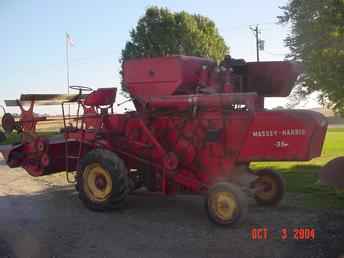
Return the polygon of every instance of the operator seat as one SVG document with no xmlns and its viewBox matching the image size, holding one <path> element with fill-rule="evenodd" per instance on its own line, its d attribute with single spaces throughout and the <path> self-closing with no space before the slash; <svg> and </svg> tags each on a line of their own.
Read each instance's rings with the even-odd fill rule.
<svg viewBox="0 0 344 258">
<path fill-rule="evenodd" d="M 83 104 L 87 106 L 100 107 L 105 106 L 109 106 L 111 107 L 114 103 L 116 98 L 117 88 L 98 88 L 98 89 L 89 94 L 85 99 Z"/>
<path fill-rule="evenodd" d="M 84 111 L 84 115 L 83 113 L 82 119 L 85 125 L 85 129 L 93 129 L 101 127 L 102 115 L 107 114 L 110 108 L 113 114 L 113 105 L 116 98 L 117 88 L 98 88 L 98 89 L 89 94 L 85 99 L 82 104 Z M 101 110 L 99 115 L 98 110 Z"/>
</svg>

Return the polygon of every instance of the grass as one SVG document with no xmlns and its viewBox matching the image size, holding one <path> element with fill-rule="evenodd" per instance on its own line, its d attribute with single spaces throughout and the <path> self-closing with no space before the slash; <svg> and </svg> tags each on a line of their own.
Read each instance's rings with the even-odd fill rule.
<svg viewBox="0 0 344 258">
<path fill-rule="evenodd" d="M 344 128 L 329 128 L 325 140 L 323 151 L 321 157 L 312 160 L 307 162 L 259 162 L 251 164 L 251 168 L 255 170 L 268 167 L 281 172 L 287 183 L 287 192 L 302 193 L 304 197 L 304 203 L 306 207 L 323 208 L 344 208 L 344 193 L 340 193 L 330 187 L 319 185 L 317 171 L 330 160 L 331 160 L 339 156 L 344 156 Z"/>
<path fill-rule="evenodd" d="M 20 137 L 18 133 L 14 132 L 7 136 L 6 140 L 1 142 L 0 145 L 8 144 L 19 143 L 20 141 Z M 51 131 L 42 131 L 38 132 L 38 135 L 45 137 L 51 136 L 57 134 L 57 132 Z"/>
<path fill-rule="evenodd" d="M 42 121 L 37 124 L 37 131 L 38 135 L 47 137 L 50 136 L 54 135 L 58 133 L 59 129 L 63 127 L 63 122 L 62 120 L 60 121 Z M 7 136 L 6 140 L 1 142 L 0 145 L 7 144 L 11 144 L 15 143 L 20 142 L 20 137 L 18 133 L 14 132 L 11 133 L 11 134 Z M 53 118 L 56 119 L 56 117 Z"/>
</svg>

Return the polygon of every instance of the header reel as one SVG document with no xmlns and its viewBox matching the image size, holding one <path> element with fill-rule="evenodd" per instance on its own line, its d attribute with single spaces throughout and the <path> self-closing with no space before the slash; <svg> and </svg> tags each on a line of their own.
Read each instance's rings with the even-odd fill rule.
<svg viewBox="0 0 344 258">
<path fill-rule="evenodd" d="M 21 142 L 31 142 L 32 140 L 37 138 L 36 130 L 36 126 L 38 122 L 43 121 L 47 121 L 47 117 L 41 116 L 36 116 L 34 113 L 34 105 L 61 105 L 64 103 L 73 103 L 85 98 L 87 96 L 81 92 L 85 91 L 92 91 L 92 88 L 84 86 L 70 86 L 71 89 L 79 90 L 78 94 L 69 95 L 65 94 L 21 94 L 20 99 L 12 100 L 5 100 L 6 107 L 19 107 L 21 112 L 20 116 L 17 120 L 11 113 L 7 112 L 3 106 L 1 106 L 3 110 L 4 114 L 1 121 L 1 125 L 3 129 L 4 133 L 0 133 L 0 142 L 6 139 L 6 137 L 15 131 L 21 135 Z M 24 105 L 29 105 L 28 109 L 24 109 Z"/>
</svg>

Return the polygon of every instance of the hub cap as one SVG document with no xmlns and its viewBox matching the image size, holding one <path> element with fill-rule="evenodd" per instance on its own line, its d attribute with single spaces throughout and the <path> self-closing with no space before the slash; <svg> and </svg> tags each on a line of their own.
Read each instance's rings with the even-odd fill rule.
<svg viewBox="0 0 344 258">
<path fill-rule="evenodd" d="M 221 218 L 221 219 L 226 221 L 228 220 L 232 220 L 234 217 L 238 208 L 236 201 L 232 193 L 226 192 L 216 192 L 218 193 L 214 193 L 214 195 L 211 199 L 212 208 L 214 211 L 217 217 Z"/>
<path fill-rule="evenodd" d="M 112 191 L 112 181 L 111 176 L 108 171 L 103 168 L 99 163 L 95 163 L 87 166 L 84 171 L 83 175 L 84 189 L 89 199 L 93 201 L 100 202 L 106 201 L 109 197 Z"/>
<path fill-rule="evenodd" d="M 276 195 L 278 187 L 277 188 L 276 181 L 272 177 L 265 175 L 262 176 L 257 179 L 257 184 L 259 187 L 262 186 L 262 190 L 261 190 L 255 193 L 260 197 L 258 198 L 260 198 L 264 200 L 269 200 L 273 198 Z"/>
</svg>

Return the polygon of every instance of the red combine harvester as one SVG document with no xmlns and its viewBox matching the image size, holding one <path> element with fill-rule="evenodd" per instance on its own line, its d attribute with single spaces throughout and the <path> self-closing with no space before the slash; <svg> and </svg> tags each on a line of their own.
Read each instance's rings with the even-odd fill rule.
<svg viewBox="0 0 344 258">
<path fill-rule="evenodd" d="M 102 88 L 95 90 L 82 86 L 70 86 L 79 92 L 75 95 L 22 95 L 20 99 L 6 101 L 7 106 L 19 106 L 22 112 L 20 120 L 16 121 L 9 113 L 5 114 L 2 121 L 4 130 L 8 133 L 16 129 L 21 135 L 21 142 L 13 145 L 2 146 L 0 150 L 10 168 L 23 167 L 31 176 L 41 176 L 64 171 L 75 173 L 76 188 L 83 203 L 92 210 L 106 210 L 121 207 L 130 192 L 142 186 L 151 191 L 172 194 L 178 192 L 188 192 L 205 195 L 205 206 L 210 219 L 217 224 L 230 225 L 239 223 L 245 219 L 248 211 L 246 192 L 253 195 L 259 205 L 275 205 L 283 198 L 284 182 L 279 174 L 269 169 L 252 172 L 248 166 L 254 161 L 305 161 L 320 156 L 328 123 L 321 114 L 309 111 L 295 110 L 268 111 L 264 109 L 264 97 L 283 97 L 288 96 L 298 75 L 298 66 L 288 62 L 271 62 L 249 63 L 228 57 L 218 65 L 210 59 L 185 56 L 171 56 L 158 58 L 129 60 L 124 65 L 124 81 L 137 111 L 117 114 L 114 109 L 117 88 Z M 64 126 L 60 135 L 44 139 L 35 132 L 37 122 L 50 119 L 33 116 L 34 103 L 43 105 L 62 104 Z M 78 104 L 77 115 L 65 115 L 65 105 L 74 102 Z M 26 110 L 21 106 L 30 103 L 30 108 Z M 88 95 L 83 91 L 92 91 Z"/>
</svg>

